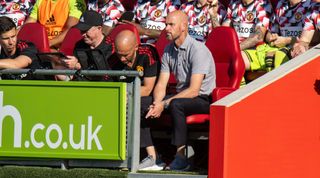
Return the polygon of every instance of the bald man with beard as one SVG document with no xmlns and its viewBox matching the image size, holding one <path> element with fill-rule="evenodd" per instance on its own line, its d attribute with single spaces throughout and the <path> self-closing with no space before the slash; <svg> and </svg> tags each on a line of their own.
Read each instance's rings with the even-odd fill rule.
<svg viewBox="0 0 320 178">
<path fill-rule="evenodd" d="M 160 75 L 153 93 L 153 103 L 149 107 L 149 111 L 145 117 L 151 119 L 160 117 L 164 110 L 167 110 L 173 121 L 173 127 L 172 144 L 176 146 L 177 149 L 175 158 L 166 169 L 182 171 L 189 170 L 190 166 L 185 155 L 185 148 L 187 140 L 187 131 L 186 116 L 194 114 L 208 114 L 211 101 L 210 96 L 212 91 L 216 85 L 215 67 L 212 55 L 208 48 L 202 43 L 197 41 L 188 35 L 188 17 L 183 11 L 176 11 L 169 13 L 166 19 L 166 29 L 167 40 L 173 41 L 165 48 L 162 60 Z M 170 73 L 173 73 L 177 82 L 176 88 L 177 94 L 173 95 L 166 95 L 166 87 L 169 81 Z"/>
<path fill-rule="evenodd" d="M 128 30 L 124 30 L 117 35 L 115 39 L 115 53 L 110 57 L 109 62 L 110 67 L 114 70 L 134 70 L 143 72 L 143 76 L 139 78 L 142 80 L 141 89 L 141 127 L 140 131 L 141 141 L 140 146 L 146 149 L 148 156 L 141 163 L 138 168 L 140 170 L 161 170 L 164 168 L 165 164 L 158 159 L 157 158 L 156 151 L 153 145 L 149 126 L 144 117 L 148 111 L 148 107 L 152 104 L 152 97 L 148 95 L 150 95 L 153 91 L 160 68 L 160 63 L 157 54 L 152 53 L 152 46 L 148 45 L 139 45 L 136 36 L 132 31 Z M 135 79 L 132 77 L 128 77 L 122 76 L 118 79 L 113 79 L 116 81 L 132 82 Z"/>
</svg>

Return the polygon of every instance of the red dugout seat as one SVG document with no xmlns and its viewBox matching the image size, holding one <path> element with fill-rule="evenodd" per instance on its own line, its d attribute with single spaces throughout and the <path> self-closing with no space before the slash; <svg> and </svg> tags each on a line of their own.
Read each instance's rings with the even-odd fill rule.
<svg viewBox="0 0 320 178">
<path fill-rule="evenodd" d="M 47 32 L 44 26 L 39 23 L 26 23 L 28 24 L 24 24 L 20 30 L 17 36 L 18 40 L 23 40 L 31 42 L 36 46 L 39 52 L 50 52 L 49 42 L 47 34 Z"/>
<path fill-rule="evenodd" d="M 234 29 L 230 27 L 225 27 L 221 26 L 213 29 L 207 40 L 206 45 L 212 53 L 214 59 L 216 70 L 216 83 L 217 87 L 213 90 L 212 94 L 212 98 L 213 102 L 214 102 L 220 99 L 234 91 L 240 87 L 240 84 L 245 71 L 245 66 L 242 57 L 237 35 Z M 209 120 L 209 114 L 196 114 L 187 117 L 187 124 L 196 124 L 203 123 Z"/>
<path fill-rule="evenodd" d="M 165 50 L 166 45 L 170 43 L 170 41 L 166 39 L 166 32 L 167 31 L 163 30 L 160 35 L 158 39 L 155 44 L 155 46 L 157 50 L 160 57 L 162 57 L 162 56 L 164 52 L 164 48 Z"/>
<path fill-rule="evenodd" d="M 70 28 L 65 37 L 62 43 L 61 44 L 59 51 L 62 52 L 67 55 L 73 55 L 73 53 L 76 43 L 82 39 L 84 37 L 81 34 L 80 30 L 74 27 L 72 28 Z"/>
</svg>

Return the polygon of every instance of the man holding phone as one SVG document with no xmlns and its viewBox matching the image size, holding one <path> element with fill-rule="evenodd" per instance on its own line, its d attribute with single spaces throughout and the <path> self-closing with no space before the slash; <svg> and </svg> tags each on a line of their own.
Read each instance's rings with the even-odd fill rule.
<svg viewBox="0 0 320 178">
<path fill-rule="evenodd" d="M 83 39 L 78 42 L 74 50 L 74 56 L 67 56 L 67 58 L 62 60 L 64 64 L 67 68 L 76 70 L 83 69 L 87 69 L 106 70 L 110 69 L 107 61 L 108 57 L 112 54 L 112 46 L 105 42 L 105 37 L 103 33 L 103 27 L 102 29 L 103 21 L 102 16 L 97 12 L 91 10 L 87 10 L 89 11 L 84 12 L 79 22 L 75 27 L 79 29 L 82 33 Z M 99 77 L 100 78 L 86 78 L 89 80 L 101 80 L 103 81 L 107 79 Z"/>
</svg>

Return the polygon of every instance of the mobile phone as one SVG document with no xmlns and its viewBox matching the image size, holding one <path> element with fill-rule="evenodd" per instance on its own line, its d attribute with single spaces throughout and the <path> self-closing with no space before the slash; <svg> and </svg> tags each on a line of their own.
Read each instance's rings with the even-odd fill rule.
<svg viewBox="0 0 320 178">
<path fill-rule="evenodd" d="M 62 59 L 67 59 L 68 58 L 64 53 L 60 52 L 48 52 L 46 53 L 39 53 L 36 55 L 40 56 L 38 55 L 43 56 L 54 56 L 58 57 Z"/>
<path fill-rule="evenodd" d="M 68 58 L 64 53 L 60 52 L 47 52 L 45 53 L 37 53 L 37 56 L 40 60 L 45 61 L 57 61 L 55 62 L 61 61 L 59 62 L 66 60 L 64 59 L 68 59 Z"/>
</svg>

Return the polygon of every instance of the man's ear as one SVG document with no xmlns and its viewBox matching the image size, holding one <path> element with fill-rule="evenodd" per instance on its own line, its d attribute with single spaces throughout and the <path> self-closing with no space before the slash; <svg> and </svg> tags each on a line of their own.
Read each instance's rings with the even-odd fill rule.
<svg viewBox="0 0 320 178">
<path fill-rule="evenodd" d="M 181 25 L 181 31 L 184 32 L 187 30 L 188 30 L 188 24 L 182 22 L 180 25 Z"/>
<path fill-rule="evenodd" d="M 97 27 L 101 32 L 103 29 L 103 27 L 101 26 L 97 26 Z"/>
<path fill-rule="evenodd" d="M 137 51 L 139 47 L 138 42 L 135 46 L 135 51 Z"/>
</svg>

